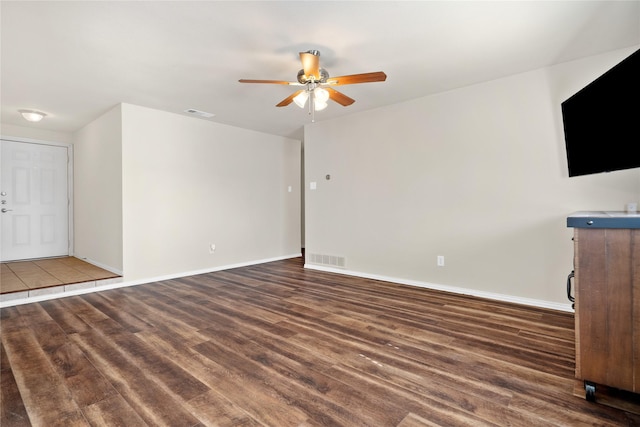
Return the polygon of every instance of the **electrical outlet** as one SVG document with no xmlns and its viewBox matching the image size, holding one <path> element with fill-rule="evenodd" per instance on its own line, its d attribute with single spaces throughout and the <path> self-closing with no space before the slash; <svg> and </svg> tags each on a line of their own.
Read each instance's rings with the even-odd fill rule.
<svg viewBox="0 0 640 427">
<path fill-rule="evenodd" d="M 441 267 L 445 266 L 445 257 L 441 255 L 438 255 L 437 258 L 437 266 Z"/>
<path fill-rule="evenodd" d="M 212 243 L 211 243 L 209 247 L 209 253 L 212 254 L 214 253 L 216 249 L 216 245 Z"/>
</svg>

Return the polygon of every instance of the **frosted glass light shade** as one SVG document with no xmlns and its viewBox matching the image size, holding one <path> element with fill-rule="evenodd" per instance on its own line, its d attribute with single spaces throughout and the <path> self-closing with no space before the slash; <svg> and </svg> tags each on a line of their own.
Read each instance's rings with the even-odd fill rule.
<svg viewBox="0 0 640 427">
<path fill-rule="evenodd" d="M 322 103 L 326 103 L 328 101 L 329 97 L 329 93 L 326 89 L 320 88 L 316 88 L 314 91 L 314 96 L 316 100 Z"/>
<path fill-rule="evenodd" d="M 309 93 L 306 91 L 304 91 L 299 94 L 293 98 L 293 100 L 300 108 L 304 108 L 304 106 L 306 102 L 309 97 Z"/>
<path fill-rule="evenodd" d="M 323 88 L 317 87 L 314 91 L 314 97 L 313 95 L 314 103 L 314 109 L 317 111 L 321 111 L 327 107 L 327 102 L 329 98 L 329 92 Z"/>
<path fill-rule="evenodd" d="M 43 119 L 46 115 L 45 113 L 40 112 L 32 110 L 18 110 L 24 119 L 25 119 L 32 122 L 38 122 Z"/>
<path fill-rule="evenodd" d="M 314 108 L 316 111 L 320 111 L 326 108 L 328 104 L 325 102 L 315 99 L 314 102 Z"/>
</svg>

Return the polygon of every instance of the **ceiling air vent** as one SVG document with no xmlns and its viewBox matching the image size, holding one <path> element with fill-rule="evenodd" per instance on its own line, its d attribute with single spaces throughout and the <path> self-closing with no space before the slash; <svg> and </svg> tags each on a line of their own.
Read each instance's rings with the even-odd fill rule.
<svg viewBox="0 0 640 427">
<path fill-rule="evenodd" d="M 211 118 L 215 116 L 215 114 L 202 111 L 194 109 L 186 109 L 188 110 L 184 110 L 184 112 L 193 115 L 198 116 L 204 118 Z"/>
</svg>

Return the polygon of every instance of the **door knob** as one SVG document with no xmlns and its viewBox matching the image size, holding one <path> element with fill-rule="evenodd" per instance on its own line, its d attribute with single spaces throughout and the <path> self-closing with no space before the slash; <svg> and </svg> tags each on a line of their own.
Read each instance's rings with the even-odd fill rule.
<svg viewBox="0 0 640 427">
<path fill-rule="evenodd" d="M 10 209 L 2 208 L 0 211 L 3 213 L 5 213 L 9 211 L 12 211 L 12 209 Z"/>
</svg>

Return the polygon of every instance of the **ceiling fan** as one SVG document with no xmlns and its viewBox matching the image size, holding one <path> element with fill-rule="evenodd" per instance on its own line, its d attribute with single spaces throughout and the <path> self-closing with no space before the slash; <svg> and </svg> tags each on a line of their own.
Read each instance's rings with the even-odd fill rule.
<svg viewBox="0 0 640 427">
<path fill-rule="evenodd" d="M 310 97 L 309 108 L 309 114 L 313 116 L 313 112 L 325 109 L 329 98 L 344 107 L 353 104 L 355 100 L 334 89 L 333 86 L 372 82 L 385 81 L 387 76 L 384 72 L 374 72 L 341 76 L 337 77 L 330 77 L 328 72 L 319 65 L 320 52 L 316 50 L 311 50 L 299 53 L 302 67 L 299 71 L 295 82 L 273 80 L 239 79 L 240 83 L 259 83 L 304 86 L 280 102 L 275 106 L 284 107 L 294 102 L 303 109 L 306 102 Z"/>
</svg>

